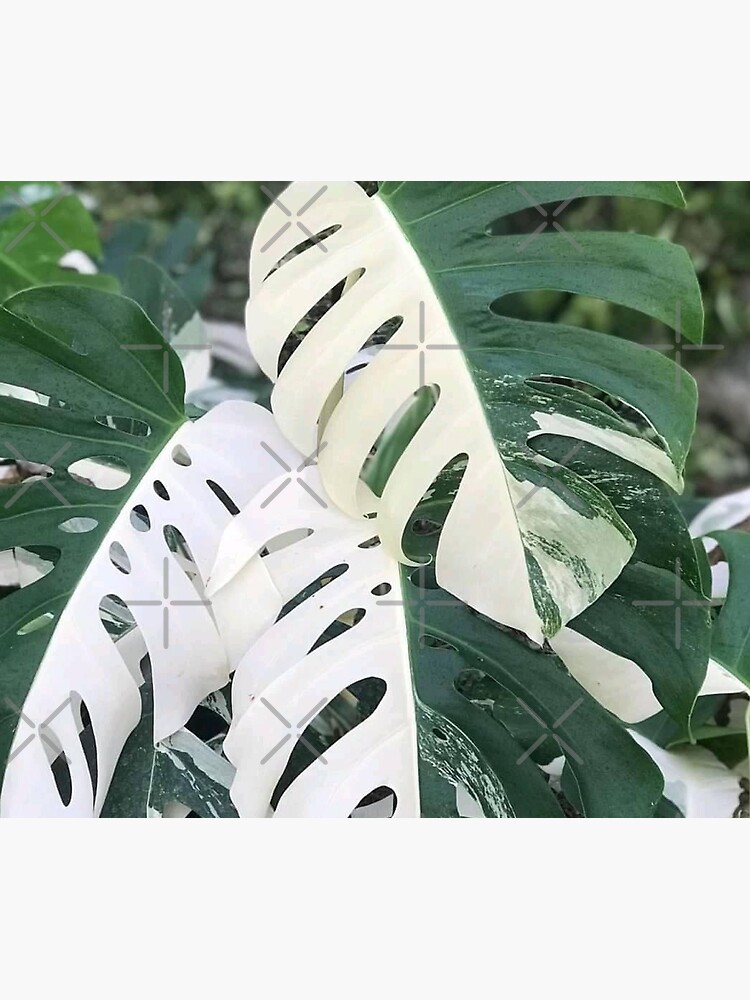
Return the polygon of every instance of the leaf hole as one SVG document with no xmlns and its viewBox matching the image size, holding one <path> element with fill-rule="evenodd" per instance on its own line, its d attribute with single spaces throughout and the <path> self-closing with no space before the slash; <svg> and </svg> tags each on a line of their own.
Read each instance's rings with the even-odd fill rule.
<svg viewBox="0 0 750 1000">
<path fill-rule="evenodd" d="M 0 551 L 0 571 L 5 596 L 36 583 L 52 572 L 61 555 L 61 551 L 58 547 L 29 545 L 30 546 L 18 546 Z"/>
<path fill-rule="evenodd" d="M 358 544 L 358 548 L 367 549 L 375 547 L 381 544 L 380 538 L 377 536 L 372 536 L 372 537 Z"/>
<path fill-rule="evenodd" d="M 213 480 L 206 480 L 208 486 L 211 490 L 231 515 L 236 516 L 241 510 L 224 489 Z"/>
<path fill-rule="evenodd" d="M 50 626 L 55 617 L 54 613 L 46 612 L 35 617 L 23 625 L 16 633 L 18 636 L 22 636 L 34 633 Z"/>
<path fill-rule="evenodd" d="M 150 517 L 148 511 L 144 505 L 138 504 L 131 509 L 130 516 L 130 522 L 132 527 L 139 532 L 146 532 L 150 530 L 151 526 Z"/>
<path fill-rule="evenodd" d="M 352 683 L 333 698 L 310 719 L 292 747 L 287 763 L 271 797 L 272 808 L 276 808 L 281 797 L 299 775 L 321 758 L 325 761 L 325 753 L 341 739 L 372 715 L 381 703 L 387 691 L 386 681 L 379 677 L 369 676 Z M 277 704 L 276 708 L 284 714 L 283 707 Z M 292 722 L 299 724 L 299 719 Z"/>
<path fill-rule="evenodd" d="M 126 575 L 131 573 L 131 563 L 126 551 L 120 542 L 115 541 L 110 544 L 109 553 L 110 561 L 117 570 Z"/>
<path fill-rule="evenodd" d="M 89 517 L 74 517 L 66 520 L 58 525 L 59 530 L 68 533 L 87 533 L 95 529 L 99 523 L 97 519 Z"/>
<path fill-rule="evenodd" d="M 321 634 L 308 651 L 308 655 L 314 651 L 320 648 L 327 643 L 337 638 L 357 626 L 364 618 L 367 611 L 363 608 L 352 608 L 340 614 Z"/>
<path fill-rule="evenodd" d="M 291 611 L 306 601 L 311 599 L 324 588 L 332 583 L 350 568 L 347 563 L 341 563 L 327 570 L 284 605 L 276 620 L 280 620 Z"/>
<path fill-rule="evenodd" d="M 72 776 L 68 760 L 54 735 L 49 727 L 45 726 L 43 734 L 40 733 L 40 739 L 45 751 L 59 797 L 64 807 L 68 807 L 72 799 Z"/>
<path fill-rule="evenodd" d="M 163 527 L 163 535 L 167 546 L 178 564 L 195 588 L 202 599 L 205 591 L 201 573 L 187 541 L 182 532 L 175 525 L 169 524 Z"/>
<path fill-rule="evenodd" d="M 296 528 L 289 531 L 279 534 L 268 541 L 266 545 L 260 553 L 261 558 L 265 558 L 292 546 L 312 535 L 314 532 L 312 528 Z"/>
<path fill-rule="evenodd" d="M 183 445 L 179 444 L 174 447 L 172 451 L 172 460 L 178 465 L 184 467 L 189 467 L 192 463 L 192 459 Z"/>
<path fill-rule="evenodd" d="M 289 251 L 276 262 L 267 277 L 296 257 L 328 239 L 341 229 L 341 224 L 334 224 L 305 239 Z"/>
<path fill-rule="evenodd" d="M 101 425 L 131 436 L 142 438 L 148 437 L 152 433 L 152 428 L 147 422 L 134 418 L 122 416 L 102 415 L 96 415 L 94 419 L 97 423 Z"/>
<path fill-rule="evenodd" d="M 387 786 L 380 786 L 363 797 L 352 812 L 349 818 L 356 819 L 389 819 L 394 817 L 398 802 L 397 796 L 394 790 Z"/>
<path fill-rule="evenodd" d="M 95 456 L 75 461 L 68 468 L 69 475 L 75 480 L 100 490 L 111 491 L 120 489 L 130 481 L 131 475 L 130 469 L 124 461 L 114 456 Z"/>
<path fill-rule="evenodd" d="M 92 789 L 92 798 L 95 802 L 98 783 L 98 763 L 97 744 L 92 721 L 85 701 L 75 692 L 71 692 L 71 701 L 76 717 L 79 740 L 90 776 Z"/>
<path fill-rule="evenodd" d="M 354 284 L 361 279 L 365 272 L 364 267 L 352 271 L 349 275 L 338 282 L 309 309 L 295 325 L 286 338 L 280 350 L 277 365 L 277 376 L 281 374 L 289 360 L 301 344 L 304 339 L 328 312 Z"/>
</svg>

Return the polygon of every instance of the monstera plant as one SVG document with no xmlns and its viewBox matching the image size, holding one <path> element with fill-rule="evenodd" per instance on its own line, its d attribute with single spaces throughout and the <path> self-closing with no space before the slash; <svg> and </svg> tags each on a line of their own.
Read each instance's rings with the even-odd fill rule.
<svg viewBox="0 0 750 1000">
<path fill-rule="evenodd" d="M 8 297 L 0 310 L 1 378 L 12 390 L 0 397 L 1 451 L 37 465 L 38 474 L 0 490 L 0 548 L 26 569 L 0 603 L 1 814 L 51 816 L 689 816 L 685 754 L 708 753 L 738 798 L 745 723 L 717 724 L 717 711 L 748 684 L 744 601 L 731 598 L 717 619 L 705 547 L 693 539 L 677 503 L 695 418 L 696 384 L 662 352 L 590 330 L 513 318 L 507 297 L 545 288 L 607 300 L 661 322 L 694 343 L 702 338 L 701 298 L 689 257 L 678 245 L 634 233 L 565 231 L 559 209 L 575 198 L 622 196 L 682 205 L 679 186 L 661 182 L 336 183 L 293 183 L 272 203 L 257 229 L 251 253 L 247 331 L 251 351 L 273 385 L 270 408 L 230 399 L 205 414 L 185 405 L 185 380 L 163 285 L 145 261 L 129 269 L 125 295 L 42 277 Z M 740 581 L 750 552 L 720 537 Z M 695 744 L 734 741 L 729 765 Z M 522 235 L 509 223 L 530 206 L 536 218 Z"/>
</svg>

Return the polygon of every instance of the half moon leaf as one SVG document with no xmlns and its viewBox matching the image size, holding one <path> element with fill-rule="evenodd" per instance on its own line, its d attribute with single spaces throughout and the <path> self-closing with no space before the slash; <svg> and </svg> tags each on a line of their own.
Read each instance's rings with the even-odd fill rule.
<svg viewBox="0 0 750 1000">
<path fill-rule="evenodd" d="M 439 584 L 474 608 L 540 642 L 592 604 L 618 576 L 633 552 L 635 538 L 608 498 L 583 475 L 538 455 L 534 439 L 547 434 L 569 439 L 571 454 L 584 441 L 649 471 L 678 491 L 695 415 L 695 384 L 685 375 L 677 395 L 675 366 L 669 358 L 639 345 L 583 329 L 509 319 L 500 314 L 499 300 L 512 292 L 550 288 L 607 299 L 679 328 L 679 336 L 701 340 L 702 310 L 697 280 L 685 250 L 661 240 L 630 233 L 566 233 L 544 204 L 592 195 L 646 197 L 677 206 L 683 201 L 677 185 L 661 183 L 417 183 L 384 184 L 372 198 L 354 183 L 294 183 L 271 205 L 258 228 L 251 255 L 251 297 L 246 317 L 250 345 L 264 372 L 276 382 L 271 403 L 282 430 L 305 456 L 319 450 L 322 481 L 335 504 L 351 515 L 377 514 L 377 531 L 389 552 L 403 560 L 402 537 L 412 512 L 445 468 L 460 459 L 465 470 L 440 536 L 436 568 Z M 436 402 L 392 467 L 379 495 L 366 484 L 361 473 L 376 442 L 415 394 L 430 386 Z M 503 218 L 528 206 L 529 198 L 550 223 L 527 237 L 500 235 Z M 358 351 L 368 343 L 380 343 L 379 354 L 342 394 L 340 380 Z M 315 323 L 293 352 L 295 328 L 312 315 Z"/>
</svg>

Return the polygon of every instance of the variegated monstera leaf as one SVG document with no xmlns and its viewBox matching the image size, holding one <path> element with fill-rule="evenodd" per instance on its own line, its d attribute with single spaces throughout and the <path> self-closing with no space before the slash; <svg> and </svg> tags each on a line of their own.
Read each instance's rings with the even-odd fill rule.
<svg viewBox="0 0 750 1000">
<path fill-rule="evenodd" d="M 582 329 L 503 317 L 503 296 L 534 289 L 556 289 L 608 300 L 679 328 L 679 336 L 698 342 L 702 334 L 702 310 L 697 282 L 686 251 L 665 241 L 632 233 L 564 231 L 547 205 L 593 194 L 646 198 L 681 206 L 681 190 L 673 183 L 385 183 L 371 198 L 356 183 L 293 183 L 267 211 L 253 242 L 247 327 L 251 348 L 265 373 L 274 380 L 273 410 L 286 437 L 306 456 L 318 451 L 322 481 L 333 502 L 348 515 L 376 515 L 375 529 L 389 552 L 404 559 L 402 540 L 412 513 L 424 496 L 441 489 L 441 474 L 453 473 L 449 507 L 437 545 L 436 573 L 441 586 L 484 614 L 541 642 L 595 602 L 618 576 L 633 554 L 636 539 L 623 514 L 629 483 L 618 482 L 618 470 L 632 465 L 678 491 L 694 421 L 695 387 L 688 375 L 675 393 L 675 366 L 668 357 L 623 340 Z M 363 473 L 373 448 L 418 392 L 431 389 L 431 410 L 414 427 L 376 492 Z M 545 220 L 528 236 L 504 235 L 506 219 L 533 201 Z M 567 459 L 584 443 L 606 458 L 598 483 Z M 381 344 L 376 357 L 342 394 L 340 380 L 363 345 Z M 548 458 L 546 444 L 554 436 L 568 445 L 560 457 Z"/>
<path fill-rule="evenodd" d="M 579 810 L 586 816 L 650 816 L 659 804 L 662 786 L 660 772 L 614 714 L 599 704 L 600 684 L 617 700 L 618 668 L 606 663 L 603 677 L 591 676 L 584 654 L 591 642 L 580 635 L 581 648 L 572 643 L 564 661 L 551 650 L 494 623 L 439 588 L 427 569 L 400 566 L 380 542 L 371 519 L 355 520 L 334 509 L 316 469 L 273 427 L 267 426 L 263 444 L 284 470 L 256 494 L 227 528 L 207 587 L 218 622 L 236 622 L 226 647 L 232 670 L 232 723 L 222 749 L 237 770 L 230 791 L 240 815 L 291 817 L 393 815 L 398 817 L 474 815 L 505 817 L 563 815 L 557 792 L 544 769 L 562 755 Z M 260 635 L 251 619 L 244 627 L 242 609 L 262 607 L 277 620 Z"/>
<path fill-rule="evenodd" d="M 4 816 L 93 816 L 102 813 L 134 815 L 165 811 L 175 801 L 210 815 L 219 812 L 232 772 L 228 764 L 201 768 L 211 758 L 184 727 L 200 702 L 228 682 L 229 664 L 214 613 L 202 590 L 222 533 L 235 513 L 279 468 L 259 444 L 266 430 L 251 404 L 227 402 L 193 424 L 184 418 L 184 375 L 178 358 L 135 302 L 103 292 L 54 285 L 17 294 L 0 309 L 0 347 L 4 380 L 27 391 L 28 399 L 0 395 L 0 455 L 36 465 L 36 476 L 0 486 L 0 565 L 17 569 L 0 595 L 0 807 Z M 107 800 L 113 774 L 127 743 L 126 774 L 116 782 L 116 800 Z M 258 629 L 272 621 L 258 606 Z M 245 628 L 254 610 L 243 613 Z"/>
</svg>

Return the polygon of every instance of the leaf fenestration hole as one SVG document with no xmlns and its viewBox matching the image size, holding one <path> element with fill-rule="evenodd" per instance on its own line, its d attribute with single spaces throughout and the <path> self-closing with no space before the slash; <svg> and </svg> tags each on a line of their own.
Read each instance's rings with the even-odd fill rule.
<svg viewBox="0 0 750 1000">
<path fill-rule="evenodd" d="M 170 523 L 163 527 L 163 535 L 168 548 L 173 554 L 178 564 L 198 592 L 200 597 L 204 597 L 205 589 L 201 574 L 186 538 L 178 528 Z"/>
<path fill-rule="evenodd" d="M 3 582 L 0 588 L 0 597 L 8 595 L 33 584 L 47 576 L 53 570 L 61 555 L 61 550 L 53 546 L 30 545 L 26 546 L 18 546 L 0 551 L 0 566 Z"/>
<path fill-rule="evenodd" d="M 50 612 L 45 612 L 24 624 L 21 628 L 17 630 L 17 636 L 23 636 L 36 632 L 49 626 L 55 618 L 54 614 Z"/>
<path fill-rule="evenodd" d="M 86 704 L 82 697 L 75 692 L 71 692 L 71 701 L 76 718 L 79 739 L 91 780 L 92 790 L 92 798 L 95 802 L 98 783 L 98 764 L 97 745 L 92 720 Z"/>
<path fill-rule="evenodd" d="M 349 817 L 353 819 L 376 819 L 393 818 L 397 808 L 398 800 L 395 791 L 387 786 L 380 786 L 363 797 L 352 812 Z"/>
<path fill-rule="evenodd" d="M 132 508 L 130 515 L 130 523 L 135 530 L 141 532 L 146 532 L 150 530 L 151 524 L 150 518 L 148 511 L 144 505 L 139 504 Z"/>
<path fill-rule="evenodd" d="M 63 806 L 68 807 L 72 799 L 72 776 L 68 760 L 59 742 L 49 726 L 45 726 L 40 734 L 40 741 L 45 751 L 56 788 Z"/>
<path fill-rule="evenodd" d="M 109 553 L 110 560 L 117 570 L 126 575 L 131 572 L 131 563 L 126 551 L 120 542 L 115 541 L 110 544 Z"/>
<path fill-rule="evenodd" d="M 300 319 L 289 333 L 280 349 L 277 365 L 277 375 L 281 374 L 286 364 L 305 338 L 328 312 L 355 283 L 361 279 L 365 272 L 364 267 L 355 270 L 335 284 L 332 288 L 315 303 L 309 309 Z"/>
<path fill-rule="evenodd" d="M 99 424 L 132 436 L 143 438 L 147 437 L 152 433 L 152 428 L 147 422 L 131 417 L 107 415 L 96 415 L 94 419 Z"/>
<path fill-rule="evenodd" d="M 294 247 L 282 257 L 278 259 L 269 273 L 268 277 L 273 273 L 295 257 L 311 249 L 317 244 L 322 243 L 341 229 L 341 224 L 335 224 L 314 234 L 312 238 L 307 238 Z"/>
<path fill-rule="evenodd" d="M 227 510 L 234 516 L 238 514 L 240 509 L 237 505 L 223 488 L 213 480 L 206 480 L 207 485 Z"/>
<path fill-rule="evenodd" d="M 381 544 L 379 536 L 374 536 L 365 541 L 358 544 L 358 548 L 365 549 L 375 547 Z"/>
<path fill-rule="evenodd" d="M 88 517 L 74 517 L 66 520 L 58 525 L 59 530 L 69 533 L 86 533 L 95 529 L 99 523 L 97 519 Z"/>
<path fill-rule="evenodd" d="M 174 447 L 172 451 L 172 459 L 178 466 L 188 467 L 192 464 L 192 460 L 189 454 L 183 445 L 179 444 Z"/>
<path fill-rule="evenodd" d="M 77 481 L 104 491 L 118 490 L 124 486 L 130 481 L 131 475 L 130 469 L 124 461 L 114 456 L 92 456 L 72 462 L 68 469 L 68 474 Z"/>
<path fill-rule="evenodd" d="M 271 797 L 272 808 L 276 808 L 282 795 L 304 770 L 321 758 L 325 760 L 325 754 L 332 746 L 367 719 L 378 709 L 387 691 L 387 682 L 379 677 L 371 676 L 355 681 L 329 701 L 306 725 L 293 747 L 285 768 Z"/>
</svg>

